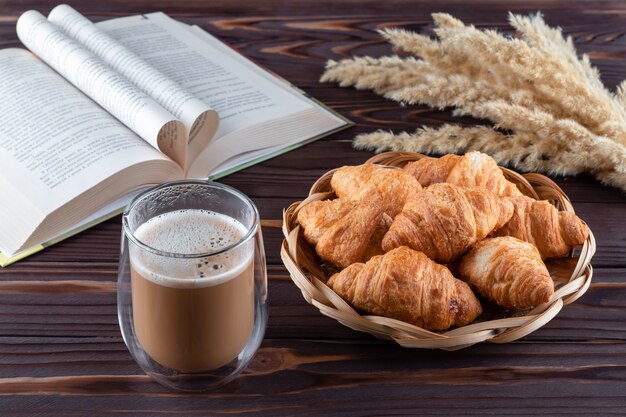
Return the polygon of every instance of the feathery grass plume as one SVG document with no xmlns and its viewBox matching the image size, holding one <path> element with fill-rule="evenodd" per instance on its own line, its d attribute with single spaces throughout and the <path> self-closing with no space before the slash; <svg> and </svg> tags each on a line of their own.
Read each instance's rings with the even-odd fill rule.
<svg viewBox="0 0 626 417">
<path fill-rule="evenodd" d="M 508 39 L 492 30 L 481 31 L 470 25 L 459 29 L 447 29 L 439 32 L 439 35 L 445 43 L 456 45 L 467 45 L 474 51 L 473 58 L 503 73 L 508 72 L 520 79 L 530 81 L 539 94 L 569 110 L 569 116 L 577 120 L 582 124 L 594 128 L 607 121 L 613 114 L 624 121 L 624 111 L 616 108 L 616 103 L 611 99 L 611 95 L 603 88 L 595 88 L 591 85 L 586 84 L 576 72 L 572 71 L 567 61 L 554 54 L 543 53 L 540 49 L 532 48 L 525 40 L 516 38 Z M 601 132 L 601 134 L 614 134 L 617 132 Z M 626 135 L 625 129 L 620 134 Z"/>
<path fill-rule="evenodd" d="M 540 13 L 526 17 L 509 13 L 509 22 L 526 41 L 532 47 L 538 48 L 547 54 L 554 54 L 558 55 L 570 65 L 573 71 L 577 71 L 581 77 L 583 77 L 596 88 L 604 89 L 598 70 L 590 64 L 589 58 L 586 54 L 582 55 L 582 59 L 578 59 L 574 44 L 571 35 L 564 39 L 561 28 L 552 28 L 547 25 Z"/>
<path fill-rule="evenodd" d="M 334 81 L 345 87 L 352 86 L 358 89 L 370 89 L 379 94 L 384 94 L 389 91 L 401 88 L 407 83 L 422 83 L 427 70 L 427 64 L 414 58 L 404 59 L 397 56 L 391 56 L 378 59 L 367 57 L 348 59 L 337 62 L 332 60 L 327 62 L 326 71 L 320 80 L 324 82 Z"/>
<path fill-rule="evenodd" d="M 358 135 L 354 141 L 354 147 L 358 149 L 373 150 L 380 152 L 391 150 L 396 151 L 407 151 L 433 154 L 457 153 L 473 151 L 478 151 L 489 154 L 500 164 L 506 164 L 526 171 L 541 171 L 556 174 L 574 174 L 584 170 L 586 166 L 575 165 L 570 163 L 565 153 L 559 154 L 554 157 L 549 156 L 553 150 L 551 145 L 541 141 L 531 133 L 526 133 L 507 135 L 486 126 L 466 127 L 448 124 L 436 129 L 424 126 L 411 133 L 404 132 L 397 134 L 380 130 L 372 133 Z"/>
<path fill-rule="evenodd" d="M 377 58 L 361 57 L 329 62 L 321 82 L 338 82 L 341 86 L 372 90 L 386 98 L 408 104 L 424 104 L 439 109 L 454 107 L 453 114 L 487 119 L 496 126 L 464 127 L 446 124 L 438 129 L 423 127 L 412 133 L 394 134 L 382 131 L 356 136 L 354 147 L 377 150 L 406 150 L 433 153 L 463 152 L 477 150 L 490 154 L 500 163 L 512 165 L 521 169 L 567 175 L 582 172 L 592 172 L 601 182 L 626 190 L 626 79 L 611 93 L 602 84 L 598 70 L 592 66 L 587 56 L 578 57 L 571 37 L 564 38 L 561 28 L 548 27 L 541 14 L 526 16 L 509 14 L 509 23 L 516 31 L 515 37 L 507 37 L 493 30 L 480 30 L 444 13 L 434 13 L 436 39 L 402 29 L 385 29 L 378 32 L 397 49 L 414 56 L 410 57 L 393 56 Z M 504 129 L 511 133 L 506 134 L 498 129 Z"/>
</svg>

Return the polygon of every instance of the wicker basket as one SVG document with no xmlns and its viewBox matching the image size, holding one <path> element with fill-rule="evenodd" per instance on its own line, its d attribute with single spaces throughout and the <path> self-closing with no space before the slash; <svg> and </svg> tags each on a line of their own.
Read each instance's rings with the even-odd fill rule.
<svg viewBox="0 0 626 417">
<path fill-rule="evenodd" d="M 313 247 L 305 241 L 300 232 L 300 226 L 295 222 L 299 209 L 310 202 L 329 198 L 334 196 L 329 182 L 335 170 L 331 170 L 318 179 L 313 185 L 307 198 L 303 201 L 294 203 L 285 210 L 283 216 L 283 233 L 285 237 L 281 249 L 281 257 L 294 282 L 301 291 L 306 301 L 316 307 L 324 314 L 355 330 L 365 332 L 384 339 L 393 340 L 405 347 L 416 348 L 439 348 L 447 350 L 457 350 L 480 342 L 507 343 L 523 337 L 545 325 L 566 305 L 573 302 L 585 293 L 591 282 L 593 269 L 590 262 L 596 248 L 593 234 L 589 230 L 589 236 L 576 257 L 573 250 L 569 257 L 556 259 L 546 264 L 558 288 L 550 301 L 531 310 L 509 314 L 502 312 L 500 316 L 486 320 L 482 317 L 471 324 L 442 332 L 432 332 L 404 322 L 380 316 L 362 316 L 330 289 L 325 283 L 332 273 L 326 269 L 317 256 Z M 506 178 L 516 184 L 524 194 L 534 198 L 548 200 L 560 210 L 574 212 L 569 199 L 555 183 L 543 175 L 533 173 L 521 175 L 505 168 L 501 168 Z M 404 152 L 387 152 L 375 156 L 366 162 L 386 166 L 392 169 L 403 167 L 406 163 L 428 157 L 420 154 Z"/>
</svg>

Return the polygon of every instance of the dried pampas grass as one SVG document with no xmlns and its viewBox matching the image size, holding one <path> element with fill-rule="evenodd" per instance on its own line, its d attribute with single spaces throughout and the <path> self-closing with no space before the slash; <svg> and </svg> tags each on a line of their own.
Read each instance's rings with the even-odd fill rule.
<svg viewBox="0 0 626 417">
<path fill-rule="evenodd" d="M 438 109 L 454 107 L 454 115 L 489 119 L 495 126 L 464 127 L 446 124 L 436 129 L 423 127 L 412 133 L 395 134 L 383 131 L 356 136 L 354 146 L 361 149 L 388 150 L 402 150 L 431 153 L 456 153 L 476 150 L 490 154 L 501 164 L 507 164 L 526 170 L 568 175 L 589 171 L 604 183 L 626 190 L 626 79 L 613 94 L 603 86 L 596 68 L 592 67 L 586 54 L 578 58 L 571 37 L 564 38 L 560 29 L 547 26 L 540 14 L 528 17 L 509 14 L 509 22 L 516 30 L 515 37 L 506 37 L 493 30 L 479 30 L 447 14 L 433 14 L 437 40 L 402 29 L 387 29 L 379 32 L 397 49 L 416 56 L 360 57 L 328 62 L 321 82 L 337 82 L 342 86 L 369 89 L 389 99 L 408 104 L 425 104 Z"/>
</svg>

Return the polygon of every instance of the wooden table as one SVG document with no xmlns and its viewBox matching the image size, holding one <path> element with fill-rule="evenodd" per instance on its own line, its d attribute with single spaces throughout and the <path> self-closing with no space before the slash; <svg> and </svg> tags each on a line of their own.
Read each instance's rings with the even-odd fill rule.
<svg viewBox="0 0 626 417">
<path fill-rule="evenodd" d="M 626 76 L 626 4 L 617 2 L 513 1 L 450 2 L 434 6 L 432 1 L 338 1 L 292 2 L 273 0 L 235 4 L 228 1 L 107 1 L 93 4 L 85 0 L 72 5 L 94 20 L 160 10 L 186 22 L 199 25 L 357 122 L 356 127 L 223 179 L 252 197 L 265 220 L 264 234 L 268 261 L 270 317 L 265 340 L 253 362 L 240 378 L 218 392 L 191 395 L 168 391 L 145 376 L 131 358 L 121 338 L 116 315 L 116 278 L 120 231 L 119 217 L 0 271 L 0 415 L 111 416 L 198 415 L 242 413 L 277 416 L 308 415 L 356 416 L 361 415 L 560 415 L 617 414 L 626 413 L 626 197 L 619 191 L 603 186 L 588 176 L 556 179 L 572 199 L 577 212 L 595 232 L 599 249 L 593 261 L 594 280 L 586 295 L 565 309 L 548 325 L 520 341 L 505 345 L 484 344 L 455 352 L 405 349 L 344 327 L 305 303 L 279 259 L 281 210 L 306 194 L 311 183 L 324 172 L 339 165 L 360 163 L 372 155 L 351 149 L 352 136 L 375 129 L 411 130 L 422 124 L 436 125 L 453 119 L 449 113 L 416 106 L 403 108 L 372 93 L 317 83 L 325 60 L 357 54 L 381 55 L 390 49 L 373 30 L 381 27 L 400 26 L 420 31 L 430 31 L 430 12 L 447 11 L 470 23 L 506 29 L 507 10 L 526 13 L 542 10 L 549 24 L 561 26 L 573 36 L 579 51 L 589 53 L 610 89 Z M 0 38 L 2 47 L 18 46 L 14 24 L 18 15 L 31 7 L 46 13 L 55 3 L 27 1 L 20 5 L 3 3 Z"/>
</svg>

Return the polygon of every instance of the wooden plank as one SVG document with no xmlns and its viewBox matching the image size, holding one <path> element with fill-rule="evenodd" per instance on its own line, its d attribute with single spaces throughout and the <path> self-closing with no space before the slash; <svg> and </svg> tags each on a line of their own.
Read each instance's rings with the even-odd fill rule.
<svg viewBox="0 0 626 417">
<path fill-rule="evenodd" d="M 448 352 L 404 349 L 385 343 L 348 343 L 302 340 L 265 342 L 245 374 L 221 390 L 199 395 L 175 393 L 152 382 L 138 370 L 120 340 L 88 341 L 77 339 L 50 340 L 46 345 L 27 339 L 2 338 L 0 342 L 0 361 L 8 366 L 0 366 L 0 406 L 7 415 L 28 415 L 41 408 L 54 415 L 84 415 L 95 409 L 102 415 L 162 415 L 173 413 L 188 415 L 229 414 L 236 411 L 254 415 L 290 416 L 295 415 L 491 415 L 542 414 L 587 415 L 594 412 L 604 415 L 616 413 L 626 404 L 626 346 L 622 343 L 558 343 L 546 344 L 520 343 L 506 346 L 484 345 L 457 352 Z M 30 349 L 28 354 L 20 353 L 19 347 Z"/>
<path fill-rule="evenodd" d="M 75 337 L 119 337 L 116 304 L 116 272 L 110 269 L 102 279 L 91 280 L 88 264 L 81 271 L 71 275 L 59 274 L 57 280 L 0 281 L 0 335 L 8 336 Z M 559 315 L 543 328 L 529 336 L 525 340 L 542 341 L 571 341 L 626 340 L 626 285 L 623 281 L 626 269 L 597 269 L 591 286 L 586 294 L 574 303 L 563 308 Z M 311 339 L 373 339 L 368 335 L 353 331 L 323 315 L 314 307 L 307 304 L 298 289 L 290 280 L 285 270 L 281 268 L 271 268 L 269 279 L 269 319 L 266 337 L 276 339 L 306 338 Z"/>
</svg>

